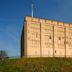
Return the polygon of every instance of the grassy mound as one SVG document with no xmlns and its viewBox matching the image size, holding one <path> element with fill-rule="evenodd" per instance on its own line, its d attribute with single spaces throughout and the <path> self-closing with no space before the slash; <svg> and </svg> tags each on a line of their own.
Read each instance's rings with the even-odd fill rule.
<svg viewBox="0 0 72 72">
<path fill-rule="evenodd" d="M 72 58 L 24 58 L 20 59 L 10 59 L 0 60 L 0 72 L 72 72 Z"/>
</svg>

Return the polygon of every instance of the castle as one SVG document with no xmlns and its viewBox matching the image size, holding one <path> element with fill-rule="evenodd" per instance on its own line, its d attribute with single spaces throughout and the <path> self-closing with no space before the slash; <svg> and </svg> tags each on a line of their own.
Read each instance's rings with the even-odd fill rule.
<svg viewBox="0 0 72 72">
<path fill-rule="evenodd" d="M 21 37 L 21 57 L 72 57 L 72 24 L 68 23 L 61 22 L 50 20 L 45 19 L 35 18 L 28 16 L 26 16 L 24 22 L 24 24 Z"/>
</svg>

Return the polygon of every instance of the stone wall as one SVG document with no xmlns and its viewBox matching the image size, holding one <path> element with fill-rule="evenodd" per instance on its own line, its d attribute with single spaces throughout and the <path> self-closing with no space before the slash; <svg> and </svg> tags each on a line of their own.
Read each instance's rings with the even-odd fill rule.
<svg viewBox="0 0 72 72">
<path fill-rule="evenodd" d="M 28 16 L 25 18 L 25 22 L 27 22 L 23 25 L 26 25 L 25 29 L 26 29 L 24 33 L 25 33 L 24 35 L 26 43 L 25 42 L 26 46 L 24 48 L 26 52 L 24 52 L 27 58 L 28 57 L 72 57 L 72 24 L 68 23 L 69 24 L 62 22 L 61 22 L 50 20 L 43 19 L 37 18 L 33 18 Z"/>
</svg>

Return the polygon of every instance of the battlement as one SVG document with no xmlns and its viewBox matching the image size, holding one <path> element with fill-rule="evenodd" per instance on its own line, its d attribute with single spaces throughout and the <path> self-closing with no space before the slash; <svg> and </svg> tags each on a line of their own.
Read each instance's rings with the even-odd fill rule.
<svg viewBox="0 0 72 72">
<path fill-rule="evenodd" d="M 45 23 L 43 24 L 47 23 L 50 24 L 63 26 L 68 27 L 72 27 L 72 24 L 70 23 L 66 23 L 57 21 L 44 19 L 37 18 L 33 18 L 29 16 L 26 16 L 25 20 L 29 22 L 33 22 L 42 23 L 42 24 Z"/>
</svg>

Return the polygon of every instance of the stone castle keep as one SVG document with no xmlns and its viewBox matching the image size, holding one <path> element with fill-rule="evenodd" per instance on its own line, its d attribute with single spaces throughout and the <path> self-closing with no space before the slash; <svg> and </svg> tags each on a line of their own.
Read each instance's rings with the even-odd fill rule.
<svg viewBox="0 0 72 72">
<path fill-rule="evenodd" d="M 38 18 L 34 18 L 27 16 L 26 15 L 24 22 L 24 24 L 21 37 L 21 57 L 72 57 L 72 24 L 68 23 L 61 22 L 50 20 L 42 19 Z"/>
</svg>

